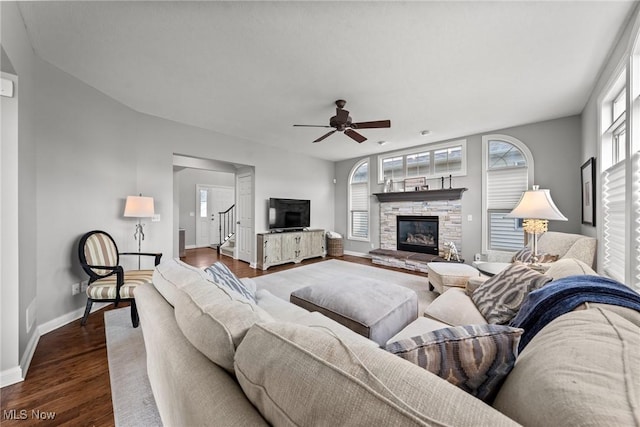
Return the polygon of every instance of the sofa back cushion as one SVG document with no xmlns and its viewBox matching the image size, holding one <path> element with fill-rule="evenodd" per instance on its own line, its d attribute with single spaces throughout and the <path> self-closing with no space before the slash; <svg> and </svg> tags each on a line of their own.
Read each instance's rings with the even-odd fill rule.
<svg viewBox="0 0 640 427">
<path fill-rule="evenodd" d="M 592 268 L 580 260 L 572 258 L 563 258 L 551 264 L 545 274 L 552 277 L 555 280 L 570 276 L 579 275 L 598 275 Z"/>
<path fill-rule="evenodd" d="M 233 373 L 233 361 L 235 350 L 244 337 L 248 329 L 256 322 L 274 321 L 271 316 L 255 304 L 236 292 L 207 280 L 201 280 L 183 286 L 176 298 L 174 306 L 176 320 L 182 332 L 191 343 L 195 347 L 213 362 Z"/>
<path fill-rule="evenodd" d="M 158 265 L 154 270 L 152 281 L 155 287 L 170 305 L 175 306 L 175 301 L 178 297 L 181 289 L 186 285 L 197 281 L 206 280 L 206 275 L 203 270 L 189 265 L 177 259 L 168 259 Z"/>
<path fill-rule="evenodd" d="M 421 368 L 381 349 L 342 340 L 322 328 L 312 328 L 288 323 L 274 322 L 253 325 L 236 352 L 235 363 L 236 376 L 246 395 L 271 425 L 292 426 L 317 425 L 320 419 L 323 425 L 349 426 L 374 425 L 396 425 L 411 426 L 444 425 L 470 426 L 485 425 L 515 425 L 512 421 L 487 405 L 444 380 Z"/>
<path fill-rule="evenodd" d="M 538 243 L 538 253 L 557 254 L 561 258 L 572 258 L 580 260 L 589 266 L 593 266 L 595 261 L 596 245 L 596 239 L 588 236 L 568 233 L 548 231 L 540 236 Z"/>
<path fill-rule="evenodd" d="M 611 311 L 599 307 L 585 310 L 574 311 L 557 318 L 534 337 L 519 356 L 514 367 L 494 401 L 494 407 L 513 419 L 528 426 L 573 426 L 596 425 L 618 426 L 637 425 L 640 418 L 639 405 L 640 385 L 640 331 L 637 326 Z"/>
</svg>

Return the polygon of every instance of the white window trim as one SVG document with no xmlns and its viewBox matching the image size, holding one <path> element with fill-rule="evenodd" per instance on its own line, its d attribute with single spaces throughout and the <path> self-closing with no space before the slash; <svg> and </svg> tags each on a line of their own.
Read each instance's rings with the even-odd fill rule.
<svg viewBox="0 0 640 427">
<path fill-rule="evenodd" d="M 348 227 L 348 239 L 350 240 L 366 242 L 370 242 L 371 238 L 371 209 L 370 196 L 367 200 L 368 224 L 367 238 L 358 237 L 354 237 L 352 233 L 351 205 L 352 189 L 352 179 L 355 172 L 359 167 L 365 163 L 369 163 L 367 186 L 367 193 L 370 194 L 370 186 L 371 164 L 368 157 L 359 161 L 354 165 L 349 174 L 348 179 L 347 219 Z"/>
<path fill-rule="evenodd" d="M 482 231 L 482 253 L 486 254 L 489 253 L 488 224 L 488 219 L 487 210 L 488 204 L 486 187 L 487 185 L 488 157 L 488 145 L 490 140 L 501 140 L 512 144 L 518 148 L 523 154 L 527 163 L 528 173 L 528 180 L 531 186 L 534 182 L 534 163 L 533 156 L 529 148 L 521 141 L 508 135 L 499 134 L 482 135 L 482 212 L 482 219 L 481 223 Z M 491 252 L 498 253 L 511 253 L 506 252 L 491 250 Z"/>
<path fill-rule="evenodd" d="M 445 142 L 430 144 L 399 151 L 388 152 L 378 155 L 377 160 L 378 167 L 377 180 L 378 184 L 384 184 L 383 160 L 390 158 L 402 156 L 403 160 L 404 178 L 406 178 L 406 156 L 416 154 L 448 148 L 461 146 L 461 151 L 462 161 L 461 170 L 450 174 L 453 176 L 467 176 L 467 140 L 463 139 Z M 440 178 L 442 174 L 433 174 L 425 176 L 426 179 L 433 179 Z M 416 178 L 412 176 L 411 178 Z"/>
</svg>

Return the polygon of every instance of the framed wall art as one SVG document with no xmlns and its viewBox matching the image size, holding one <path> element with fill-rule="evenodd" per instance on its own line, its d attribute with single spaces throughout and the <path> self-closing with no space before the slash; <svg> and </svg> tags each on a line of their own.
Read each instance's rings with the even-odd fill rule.
<svg viewBox="0 0 640 427">
<path fill-rule="evenodd" d="M 581 181 L 582 217 L 582 224 L 595 226 L 596 209 L 595 202 L 595 182 L 596 174 L 595 157 L 590 157 L 581 167 Z"/>
</svg>

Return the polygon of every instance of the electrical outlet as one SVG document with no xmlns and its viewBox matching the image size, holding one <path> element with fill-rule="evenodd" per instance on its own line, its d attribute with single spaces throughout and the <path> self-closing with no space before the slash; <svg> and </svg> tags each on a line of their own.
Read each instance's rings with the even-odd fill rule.
<svg viewBox="0 0 640 427">
<path fill-rule="evenodd" d="M 71 289 L 72 295 L 78 295 L 80 292 L 80 283 L 74 283 L 73 285 L 72 283 Z"/>
</svg>

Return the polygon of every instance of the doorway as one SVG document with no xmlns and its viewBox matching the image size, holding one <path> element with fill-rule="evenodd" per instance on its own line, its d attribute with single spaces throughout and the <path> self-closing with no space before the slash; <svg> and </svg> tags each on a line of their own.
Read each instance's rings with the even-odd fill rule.
<svg viewBox="0 0 640 427">
<path fill-rule="evenodd" d="M 196 184 L 196 204 L 195 211 L 197 212 L 196 227 L 196 247 L 215 247 L 223 242 L 225 236 L 221 236 L 219 212 L 225 212 L 234 205 L 235 193 L 235 189 L 231 187 L 216 186 L 204 184 Z"/>
</svg>

